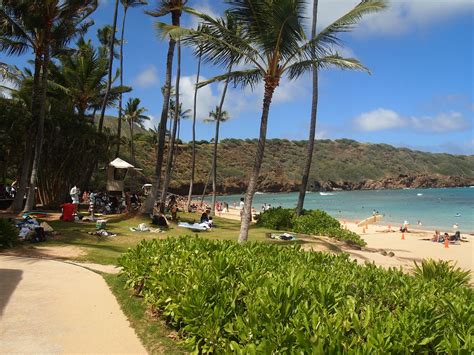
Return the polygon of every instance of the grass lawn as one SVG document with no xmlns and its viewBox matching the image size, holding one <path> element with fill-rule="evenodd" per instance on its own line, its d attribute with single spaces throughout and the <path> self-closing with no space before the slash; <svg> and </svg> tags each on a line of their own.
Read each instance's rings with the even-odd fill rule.
<svg viewBox="0 0 474 355">
<path fill-rule="evenodd" d="M 196 233 L 191 231 L 187 229 L 178 227 L 176 224 L 171 224 L 170 228 L 163 233 L 143 232 L 133 232 L 128 228 L 137 226 L 141 223 L 146 223 L 148 226 L 153 227 L 149 218 L 140 216 L 129 218 L 122 216 L 116 216 L 109 219 L 107 223 L 107 230 L 118 235 L 115 237 L 101 237 L 87 234 L 95 230 L 95 223 L 75 223 L 59 221 L 54 221 L 48 222 L 59 235 L 44 243 L 37 246 L 68 245 L 80 247 L 86 251 L 85 255 L 73 259 L 80 261 L 84 261 L 102 264 L 116 264 L 117 258 L 129 248 L 134 246 L 144 239 L 149 239 L 173 237 L 184 235 L 195 235 Z M 216 227 L 212 231 L 201 232 L 197 233 L 201 237 L 212 239 L 229 240 L 237 240 L 241 222 L 217 217 L 214 219 Z M 250 229 L 249 236 L 249 241 L 260 241 L 271 242 L 273 241 L 265 237 L 265 233 L 273 231 L 253 225 Z M 179 216 L 181 221 L 191 222 L 199 220 L 200 215 L 196 213 L 180 213 Z"/>
</svg>

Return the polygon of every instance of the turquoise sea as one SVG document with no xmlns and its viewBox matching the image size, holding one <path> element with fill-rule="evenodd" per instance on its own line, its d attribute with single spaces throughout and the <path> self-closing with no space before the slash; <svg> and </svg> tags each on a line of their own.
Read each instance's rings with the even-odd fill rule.
<svg viewBox="0 0 474 355">
<path fill-rule="evenodd" d="M 322 196 L 319 192 L 306 193 L 305 209 L 322 209 L 337 219 L 360 220 L 372 215 L 373 209 L 385 215 L 382 224 L 390 224 L 397 227 L 407 220 L 412 228 L 440 229 L 444 231 L 452 231 L 454 223 L 458 225 L 461 232 L 466 233 L 474 233 L 474 188 L 442 188 L 438 189 L 369 190 L 357 191 L 335 191 Z M 291 208 L 296 206 L 298 193 L 257 193 L 254 198 L 254 207 L 260 211 L 262 204 L 267 203 L 275 207 L 279 206 Z M 220 196 L 219 201 L 226 201 L 231 205 L 240 200 L 240 195 Z M 421 221 L 421 226 L 416 224 Z"/>
</svg>

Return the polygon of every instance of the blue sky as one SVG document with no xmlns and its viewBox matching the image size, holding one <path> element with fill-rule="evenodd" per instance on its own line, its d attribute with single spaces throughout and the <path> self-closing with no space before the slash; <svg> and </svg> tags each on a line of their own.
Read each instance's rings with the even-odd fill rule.
<svg viewBox="0 0 474 355">
<path fill-rule="evenodd" d="M 383 13 L 369 16 L 351 33 L 344 36 L 344 48 L 339 49 L 341 54 L 358 58 L 372 71 L 372 75 L 356 72 L 329 70 L 321 71 L 317 135 L 327 139 L 349 138 L 364 142 L 384 143 L 426 151 L 473 154 L 474 150 L 473 128 L 474 106 L 473 90 L 474 16 L 474 3 L 470 0 L 392 0 L 390 8 Z M 156 125 L 161 112 L 162 100 L 160 88 L 163 84 L 167 43 L 158 37 L 154 28 L 154 19 L 144 14 L 144 9 L 152 9 L 158 1 L 150 0 L 149 6 L 129 10 L 126 29 L 124 82 L 134 88 L 130 96 L 139 97 L 153 119 L 150 125 Z M 283 80 L 275 95 L 270 114 L 268 132 L 268 138 L 307 139 L 311 104 L 311 79 L 309 74 L 295 82 Z M 262 94 L 261 87 L 253 91 L 237 89 L 230 90 L 225 107 L 232 119 L 222 125 L 221 137 L 254 138 L 258 136 Z M 197 115 L 200 121 L 197 128 L 198 139 L 211 139 L 214 133 L 213 126 L 202 122 L 218 102 L 223 85 L 215 85 L 199 90 Z M 189 49 L 183 49 L 182 100 L 185 108 L 191 108 L 197 62 Z M 356 4 L 357 0 L 320 0 L 318 20 L 321 27 L 329 24 Z M 93 37 L 97 28 L 112 22 L 114 0 L 101 0 L 101 5 L 93 17 L 96 24 L 87 36 Z M 220 14 L 224 8 L 223 1 L 201 0 L 190 0 L 189 5 L 214 15 Z M 0 61 L 23 66 L 28 57 L 17 58 L 0 55 Z M 222 68 L 203 66 L 202 74 L 206 79 L 222 72 Z M 191 121 L 182 124 L 181 137 L 185 140 L 191 139 Z M 192 25 L 196 22 L 185 15 L 183 19 L 184 25 Z"/>
</svg>

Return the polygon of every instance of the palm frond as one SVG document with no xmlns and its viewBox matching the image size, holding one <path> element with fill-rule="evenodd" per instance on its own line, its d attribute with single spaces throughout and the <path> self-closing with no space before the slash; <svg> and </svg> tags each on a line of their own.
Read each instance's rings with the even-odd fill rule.
<svg viewBox="0 0 474 355">
<path fill-rule="evenodd" d="M 197 87 L 200 88 L 215 82 L 217 82 L 229 80 L 229 82 L 234 84 L 234 86 L 239 86 L 244 87 L 249 86 L 253 89 L 261 82 L 264 76 L 264 72 L 259 69 L 250 69 L 246 70 L 240 70 L 216 76 L 208 80 L 200 82 Z"/>
</svg>

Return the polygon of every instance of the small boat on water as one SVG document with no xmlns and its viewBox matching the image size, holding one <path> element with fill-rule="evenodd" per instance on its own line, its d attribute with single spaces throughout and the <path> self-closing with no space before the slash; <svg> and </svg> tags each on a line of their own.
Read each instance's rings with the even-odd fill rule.
<svg viewBox="0 0 474 355">
<path fill-rule="evenodd" d="M 423 196 L 423 194 L 421 193 L 417 193 L 417 196 Z"/>
<path fill-rule="evenodd" d="M 318 193 L 322 196 L 329 196 L 334 195 L 334 193 L 326 192 L 320 192 Z"/>
</svg>

